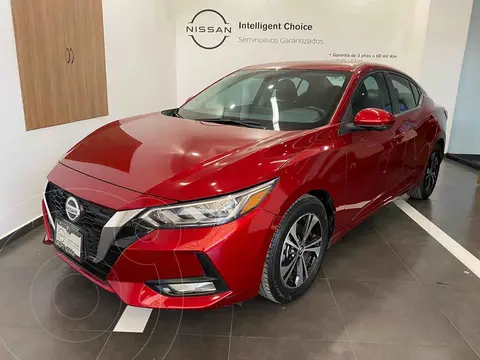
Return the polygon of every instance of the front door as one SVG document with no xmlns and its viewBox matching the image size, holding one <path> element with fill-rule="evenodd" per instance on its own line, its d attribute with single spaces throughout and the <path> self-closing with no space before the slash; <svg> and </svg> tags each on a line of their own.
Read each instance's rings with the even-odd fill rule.
<svg viewBox="0 0 480 360">
<path fill-rule="evenodd" d="M 347 132 L 342 136 L 346 148 L 347 174 L 347 195 L 348 203 L 340 209 L 348 220 L 353 221 L 360 218 L 378 205 L 385 199 L 392 184 L 392 179 L 400 175 L 402 168 L 402 160 L 395 143 L 400 122 L 396 121 L 393 127 L 381 131 L 365 130 Z M 344 120 L 352 122 L 356 114 L 361 110 L 367 108 L 376 108 L 392 112 L 392 104 L 384 73 L 376 72 L 366 76 L 360 83 L 351 102 L 351 114 Z"/>
</svg>

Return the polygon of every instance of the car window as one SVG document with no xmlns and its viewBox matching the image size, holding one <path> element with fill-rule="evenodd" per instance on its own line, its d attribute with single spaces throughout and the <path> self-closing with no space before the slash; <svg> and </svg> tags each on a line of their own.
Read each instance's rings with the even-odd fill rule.
<svg viewBox="0 0 480 360">
<path fill-rule="evenodd" d="M 242 122 L 246 126 L 250 125 L 275 130 L 298 130 L 315 128 L 328 124 L 343 94 L 351 76 L 351 72 L 314 70 L 242 70 L 228 76 L 209 87 L 179 109 L 176 114 L 187 119 L 207 121 L 230 121 L 230 124 Z"/>
<path fill-rule="evenodd" d="M 410 83 L 413 93 L 415 101 L 415 105 L 417 105 L 418 107 L 420 97 L 420 93 L 417 87 L 414 83 L 410 82 Z"/>
<path fill-rule="evenodd" d="M 379 72 L 368 76 L 359 85 L 352 101 L 352 105 L 353 117 L 360 111 L 367 108 L 372 108 L 381 109 L 392 113 L 392 106 L 386 82 L 383 74 Z"/>
<path fill-rule="evenodd" d="M 394 92 L 393 96 L 397 98 L 399 105 L 399 113 L 410 110 L 416 107 L 417 103 L 413 94 L 409 81 L 405 78 L 394 74 L 390 74 L 392 82 L 394 88 Z"/>
<path fill-rule="evenodd" d="M 345 79 L 345 77 L 339 76 L 326 76 L 326 77 L 330 83 L 334 86 L 340 87 L 344 85 Z"/>
<path fill-rule="evenodd" d="M 239 106 L 250 105 L 253 103 L 255 96 L 264 80 L 265 79 L 259 78 L 252 78 L 249 82 L 244 84 L 238 83 L 225 90 L 221 92 L 217 98 L 207 102 L 206 107 L 210 109 L 214 109 L 217 106 L 219 102 L 228 106 Z"/>
</svg>

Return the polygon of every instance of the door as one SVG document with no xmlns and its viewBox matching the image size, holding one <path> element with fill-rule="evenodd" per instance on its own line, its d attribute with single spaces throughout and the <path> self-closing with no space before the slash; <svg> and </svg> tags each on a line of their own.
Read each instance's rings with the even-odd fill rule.
<svg viewBox="0 0 480 360">
<path fill-rule="evenodd" d="M 392 160 L 398 156 L 394 153 L 394 140 L 397 124 L 392 127 L 382 131 L 366 130 L 347 131 L 342 137 L 346 146 L 347 172 L 347 196 L 348 202 L 343 209 L 345 216 L 353 221 L 361 217 L 380 204 L 385 198 L 387 191 L 391 185 L 392 173 L 401 172 L 401 163 Z M 352 99 L 350 113 L 343 121 L 353 123 L 354 116 L 361 110 L 367 108 L 376 108 L 392 112 L 392 104 L 384 73 L 376 72 L 366 76 L 360 83 Z"/>
<path fill-rule="evenodd" d="M 398 123 L 398 127 L 395 134 L 395 143 L 398 153 L 403 153 L 402 160 L 402 173 L 391 180 L 394 190 L 400 191 L 417 179 L 418 175 L 416 172 L 419 153 L 422 146 L 420 133 L 419 129 L 421 113 L 421 108 L 419 105 L 420 95 L 416 86 L 408 79 L 400 74 L 392 73 L 388 73 L 387 78 L 390 83 L 394 109 Z M 413 86 L 417 90 L 415 93 Z"/>
<path fill-rule="evenodd" d="M 14 25 L 26 127 L 29 130 L 107 115 L 108 111 L 102 4 L 102 0 L 10 0 Z"/>
<path fill-rule="evenodd" d="M 69 97 L 70 101 L 70 115 L 71 121 L 81 120 L 108 115 L 108 106 L 106 76 L 105 51 L 103 21 L 102 0 L 64 0 L 66 4 L 65 8 L 68 25 L 66 29 L 67 44 L 72 53 L 72 64 L 68 68 Z"/>
<path fill-rule="evenodd" d="M 22 92 L 26 129 L 30 130 L 60 124 L 69 117 L 68 107 L 64 106 L 68 101 L 65 78 L 67 69 L 68 54 L 65 47 L 65 28 L 66 20 L 62 0 L 11 0 L 11 6 L 15 32 L 17 55 Z"/>
</svg>

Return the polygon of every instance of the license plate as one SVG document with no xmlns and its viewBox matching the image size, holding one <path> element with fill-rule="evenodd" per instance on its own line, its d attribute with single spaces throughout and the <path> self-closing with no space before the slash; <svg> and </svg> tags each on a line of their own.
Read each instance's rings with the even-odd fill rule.
<svg viewBox="0 0 480 360">
<path fill-rule="evenodd" d="M 65 221 L 56 219 L 56 223 L 54 241 L 55 245 L 62 251 L 76 260 L 80 262 L 82 257 L 82 235 L 80 232 L 78 227 Z"/>
</svg>

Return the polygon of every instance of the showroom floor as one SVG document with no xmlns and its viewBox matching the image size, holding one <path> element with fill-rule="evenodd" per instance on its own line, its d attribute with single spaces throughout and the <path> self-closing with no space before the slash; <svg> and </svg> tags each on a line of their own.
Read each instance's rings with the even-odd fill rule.
<svg viewBox="0 0 480 360">
<path fill-rule="evenodd" d="M 311 359 L 334 360 L 347 359 L 370 360 L 424 359 L 457 360 L 479 359 L 480 350 L 480 280 L 396 205 L 391 204 L 354 231 L 340 243 L 331 248 L 325 260 L 324 268 L 308 293 L 295 303 L 285 306 L 273 304 L 260 298 L 233 307 L 204 312 L 153 311 L 143 333 L 121 333 L 113 331 L 125 308 L 115 296 L 100 289 L 71 270 L 54 256 L 53 248 L 41 244 L 43 233 L 40 227 L 2 250 L 0 254 L 0 341 L 0 359 L 129 359 Z M 480 187 L 476 186 L 477 172 L 446 159 L 437 188 L 429 202 L 408 202 L 476 257 L 480 259 Z"/>
</svg>

